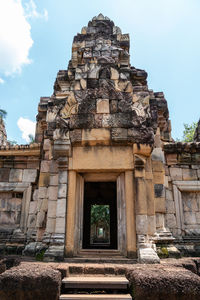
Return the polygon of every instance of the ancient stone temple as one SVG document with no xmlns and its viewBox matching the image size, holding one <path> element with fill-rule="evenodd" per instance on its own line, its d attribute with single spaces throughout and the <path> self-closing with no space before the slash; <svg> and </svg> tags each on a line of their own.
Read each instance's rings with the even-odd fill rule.
<svg viewBox="0 0 200 300">
<path fill-rule="evenodd" d="M 130 56 L 129 51 L 130 43 L 128 34 L 122 34 L 121 30 L 108 18 L 101 15 L 92 19 L 74 38 L 72 48 L 72 56 L 67 69 L 59 71 L 54 86 L 54 91 L 52 97 L 42 97 L 39 102 L 37 120 L 35 143 L 29 145 L 1 146 L 0 157 L 0 251 L 10 253 L 22 253 L 26 255 L 35 255 L 43 250 L 45 260 L 79 257 L 89 258 L 101 256 L 136 259 L 140 262 L 153 263 L 158 262 L 163 249 L 170 255 L 196 255 L 200 253 L 200 142 L 186 143 L 175 143 L 172 139 L 167 103 L 162 92 L 154 92 L 148 88 L 146 72 L 130 65 Z"/>
</svg>

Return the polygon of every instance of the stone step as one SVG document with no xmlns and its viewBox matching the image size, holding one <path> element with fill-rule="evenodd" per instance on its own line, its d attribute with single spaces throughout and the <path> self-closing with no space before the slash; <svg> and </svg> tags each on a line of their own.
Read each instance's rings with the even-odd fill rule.
<svg viewBox="0 0 200 300">
<path fill-rule="evenodd" d="M 95 300 L 128 300 L 132 300 L 132 298 L 130 294 L 94 294 L 90 295 L 86 294 L 64 294 L 60 296 L 60 300 Z"/>
<path fill-rule="evenodd" d="M 82 257 L 66 258 L 63 260 L 67 263 L 78 263 L 76 264 L 81 263 L 96 263 L 101 264 L 99 263 L 114 264 L 136 264 L 137 262 L 137 260 L 135 259 L 130 259 L 122 257 L 110 256 L 112 257 L 106 256 L 108 257 L 101 256 L 88 258 L 92 255 L 88 255 L 90 256 Z"/>
<path fill-rule="evenodd" d="M 77 289 L 118 289 L 116 290 L 123 289 L 123 290 L 127 289 L 129 282 L 126 278 L 125 276 L 75 276 L 71 276 L 69 277 L 65 277 L 62 281 L 64 288 Z"/>
</svg>

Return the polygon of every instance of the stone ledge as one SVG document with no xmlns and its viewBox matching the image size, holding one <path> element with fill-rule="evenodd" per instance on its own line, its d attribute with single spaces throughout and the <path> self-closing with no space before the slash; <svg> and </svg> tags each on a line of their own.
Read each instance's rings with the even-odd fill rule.
<svg viewBox="0 0 200 300">
<path fill-rule="evenodd" d="M 200 153 L 200 142 L 192 142 L 188 143 L 178 142 L 176 143 L 166 143 L 164 146 L 164 152 L 167 153 L 177 153 L 190 152 L 194 153 L 195 152 Z"/>
<path fill-rule="evenodd" d="M 4 146 L 0 146 L 0 156 L 39 156 L 40 154 L 40 143 L 34 143 L 32 144 L 26 145 L 22 145 Z"/>
</svg>

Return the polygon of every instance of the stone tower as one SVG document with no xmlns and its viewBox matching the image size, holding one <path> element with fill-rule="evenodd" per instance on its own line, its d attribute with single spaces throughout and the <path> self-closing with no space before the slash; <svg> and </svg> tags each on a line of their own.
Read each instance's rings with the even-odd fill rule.
<svg viewBox="0 0 200 300">
<path fill-rule="evenodd" d="M 59 195 L 58 203 L 63 202 L 63 208 L 66 204 L 64 196 L 68 188 L 68 195 L 73 194 L 71 201 L 68 197 L 67 212 L 67 219 L 66 256 L 72 256 L 82 251 L 82 241 L 78 244 L 72 236 L 79 241 L 83 238 L 80 232 L 74 232 L 74 227 L 84 227 L 83 220 L 76 220 L 72 217 L 83 204 L 84 199 L 77 200 L 79 204 L 74 203 L 74 198 L 81 198 L 73 188 L 79 184 L 84 191 L 84 182 L 93 181 L 117 182 L 117 192 L 122 194 L 118 200 L 118 215 L 121 215 L 121 224 L 118 224 L 118 253 L 132 257 L 136 256 L 136 243 L 145 244 L 151 253 L 152 259 L 158 260 L 152 245 L 152 237 L 156 231 L 156 226 L 151 159 L 150 155 L 155 144 L 159 147 L 163 141 L 170 141 L 170 123 L 168 119 L 167 103 L 162 93 L 156 93 L 148 89 L 146 72 L 131 66 L 129 53 L 130 43 L 129 34 L 122 34 L 121 30 L 108 18 L 101 14 L 89 22 L 87 27 L 83 27 L 81 33 L 74 37 L 72 48 L 72 56 L 67 70 L 59 71 L 54 86 L 54 94 L 49 98 L 40 98 L 36 142 L 44 142 L 44 164 L 51 160 L 58 164 L 58 173 L 68 174 L 63 182 L 58 183 Z M 63 241 L 65 232 L 65 214 L 62 219 L 56 218 L 55 231 L 62 221 Z M 163 197 L 162 186 L 158 185 L 156 189 L 159 197 Z M 45 153 L 49 153 L 49 144 L 51 144 L 51 158 Z M 139 189 L 135 195 L 134 181 Z M 138 198 L 134 209 L 133 197 Z M 83 206 L 78 214 L 83 215 Z M 127 188 L 126 197 L 122 192 Z M 151 204 L 148 208 L 146 197 Z M 138 236 L 138 242 L 136 242 L 136 232 Z M 138 225 L 135 229 L 135 220 Z M 136 209 L 136 216 L 133 210 Z M 51 222 L 47 220 L 47 225 Z M 59 178 L 63 178 L 60 174 Z"/>
<path fill-rule="evenodd" d="M 162 92 L 155 92 L 149 89 L 147 83 L 147 73 L 130 65 L 130 43 L 128 34 L 122 34 L 121 30 L 109 19 L 101 14 L 92 19 L 73 40 L 72 56 L 67 69 L 58 72 L 52 97 L 41 97 L 38 109 L 35 143 L 27 146 L 0 147 L 0 229 L 0 242 L 6 250 L 6 244 L 9 240 L 9 249 L 14 248 L 18 253 L 23 250 L 24 254 L 33 255 L 44 250 L 44 258 L 52 260 L 74 257 L 95 257 L 102 256 L 136 258 L 141 262 L 148 263 L 159 262 L 158 254 L 162 255 L 163 246 L 167 255 L 179 255 L 191 249 L 192 256 L 197 254 L 200 241 L 200 190 L 199 186 L 200 172 L 200 143 L 176 143 L 171 140 L 171 129 L 167 104 Z M 102 212 L 95 215 L 95 209 Z"/>
</svg>

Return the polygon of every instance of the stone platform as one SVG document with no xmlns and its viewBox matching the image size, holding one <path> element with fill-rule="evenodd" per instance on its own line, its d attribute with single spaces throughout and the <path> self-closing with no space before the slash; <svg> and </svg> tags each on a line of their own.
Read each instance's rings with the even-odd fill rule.
<svg viewBox="0 0 200 300">
<path fill-rule="evenodd" d="M 141 264 L 133 264 L 89 263 L 49 263 L 30 261 L 23 261 L 23 257 L 19 258 L 19 265 L 12 267 L 12 264 L 6 264 L 6 260 L 11 259 L 8 257 L 0 262 L 0 268 L 1 272 L 0 279 L 0 300 L 7 300 L 21 299 L 32 300 L 37 296 L 37 300 L 42 300 L 47 299 L 58 300 L 61 293 L 60 286 L 61 288 L 62 279 L 67 278 L 76 278 L 77 284 L 79 283 L 79 279 L 87 277 L 94 281 L 100 277 L 110 278 L 114 278 L 115 281 L 122 277 L 130 282 L 126 295 L 131 295 L 132 299 L 137 300 L 145 299 L 152 300 L 168 299 L 171 300 L 183 300 L 188 299 L 195 300 L 200 299 L 200 258 L 164 259 L 162 259 L 160 264 L 149 265 Z M 50 297 L 49 290 L 54 298 Z M 74 295 L 71 299 L 76 299 Z M 92 299 L 98 299 L 93 296 Z M 13 266 L 15 261 L 13 258 Z M 3 264 L 5 268 L 1 268 Z"/>
</svg>

